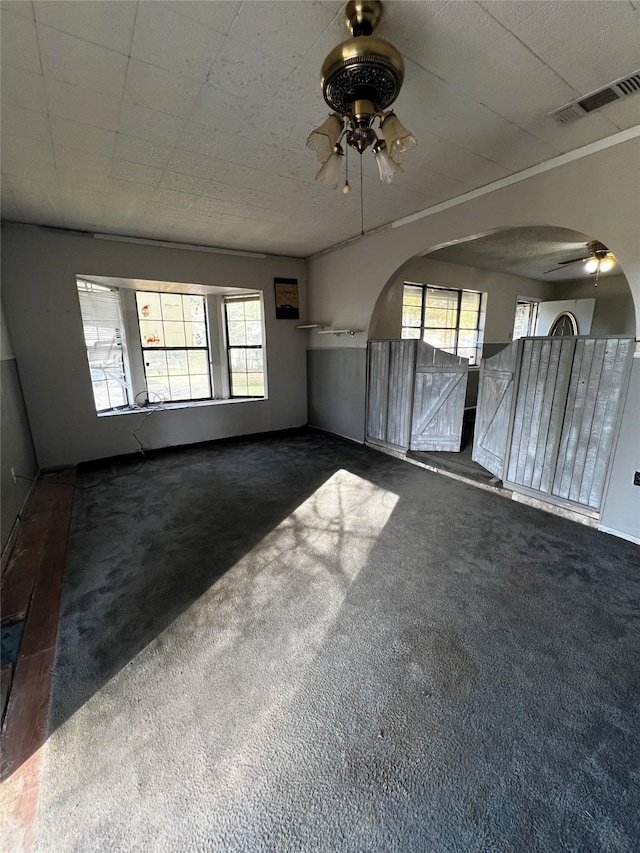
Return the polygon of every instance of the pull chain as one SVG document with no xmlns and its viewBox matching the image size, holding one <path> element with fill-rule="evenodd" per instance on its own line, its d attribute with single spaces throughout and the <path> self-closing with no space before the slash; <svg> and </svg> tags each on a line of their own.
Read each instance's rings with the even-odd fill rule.
<svg viewBox="0 0 640 853">
<path fill-rule="evenodd" d="M 343 189 L 343 193 L 347 194 L 351 192 L 351 189 L 348 178 L 348 153 L 349 147 L 347 144 L 345 151 L 345 183 Z"/>
<path fill-rule="evenodd" d="M 364 236 L 364 218 L 363 195 L 363 174 L 362 157 L 362 153 L 360 156 L 360 191 L 361 213 L 361 236 Z"/>
</svg>

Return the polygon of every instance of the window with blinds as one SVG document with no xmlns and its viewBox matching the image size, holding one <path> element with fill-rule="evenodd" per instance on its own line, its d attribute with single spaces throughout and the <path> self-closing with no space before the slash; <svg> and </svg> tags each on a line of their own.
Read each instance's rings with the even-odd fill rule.
<svg viewBox="0 0 640 853">
<path fill-rule="evenodd" d="M 90 372 L 96 411 L 101 412 L 129 405 L 129 389 L 125 370 L 123 352 L 123 325 L 118 291 L 91 282 L 78 279 L 77 284 L 89 368 Z"/>
<path fill-rule="evenodd" d="M 229 297 L 224 298 L 230 391 L 232 397 L 264 397 L 265 393 L 263 346 L 262 307 L 259 293 L 245 296 Z"/>
</svg>

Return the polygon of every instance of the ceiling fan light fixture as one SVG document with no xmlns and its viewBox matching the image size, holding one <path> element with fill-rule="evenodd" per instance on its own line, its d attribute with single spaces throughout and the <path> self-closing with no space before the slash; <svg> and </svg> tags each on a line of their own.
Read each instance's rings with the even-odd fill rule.
<svg viewBox="0 0 640 853">
<path fill-rule="evenodd" d="M 600 271 L 604 273 L 610 271 L 614 267 L 615 263 L 614 259 L 610 256 L 605 256 L 600 262 Z"/>
<path fill-rule="evenodd" d="M 585 261 L 585 268 L 586 272 L 590 274 L 594 273 L 598 270 L 599 264 L 599 259 L 596 257 L 592 257 Z"/>
<path fill-rule="evenodd" d="M 381 124 L 381 129 L 389 156 L 395 163 L 400 164 L 402 161 L 402 156 L 408 151 L 415 148 L 417 144 L 417 138 L 402 124 L 393 111 L 386 114 Z"/>
<path fill-rule="evenodd" d="M 373 30 L 381 19 L 382 7 L 380 0 L 349 0 L 346 6 L 346 23 L 353 37 L 338 45 L 328 54 L 322 65 L 320 82 L 325 101 L 334 111 L 324 123 L 308 136 L 307 145 L 328 168 L 321 168 L 315 178 L 337 187 L 337 176 L 334 182 L 334 170 L 341 162 L 332 154 L 342 140 L 361 155 L 371 146 L 375 157 L 381 182 L 390 183 L 395 172 L 400 171 L 402 156 L 417 145 L 416 137 L 406 129 L 392 111 L 384 113 L 398 97 L 404 77 L 404 61 L 398 50 L 390 43 L 373 35 Z"/>
<path fill-rule="evenodd" d="M 331 157 L 343 131 L 343 123 L 341 118 L 337 113 L 332 113 L 320 126 L 310 133 L 307 139 L 307 147 L 315 151 L 321 163 L 325 163 Z"/>
<path fill-rule="evenodd" d="M 388 156 L 385 143 L 378 141 L 374 146 L 373 151 L 378 169 L 380 181 L 384 183 L 391 184 L 396 173 L 403 171 L 400 165 Z"/>
<path fill-rule="evenodd" d="M 323 164 L 315 176 L 315 180 L 326 184 L 335 190 L 338 185 L 340 175 L 342 158 L 344 154 L 340 144 L 335 145 L 334 152 Z"/>
</svg>

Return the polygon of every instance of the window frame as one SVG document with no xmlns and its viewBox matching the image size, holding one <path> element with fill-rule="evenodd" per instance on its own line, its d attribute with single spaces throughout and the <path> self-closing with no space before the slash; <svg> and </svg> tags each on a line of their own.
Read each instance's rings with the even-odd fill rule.
<svg viewBox="0 0 640 853">
<path fill-rule="evenodd" d="M 88 388 L 92 410 L 99 417 L 136 413 L 148 406 L 171 409 L 224 404 L 268 399 L 267 350 L 267 334 L 264 290 L 239 286 L 213 287 L 180 283 L 178 290 L 171 282 L 132 280 L 120 280 L 102 276 L 76 273 L 74 277 L 78 296 L 78 315 L 87 367 Z M 125 404 L 98 410 L 86 343 L 84 318 L 82 314 L 79 285 L 84 284 L 113 292 L 117 296 L 123 376 L 127 389 Z M 141 318 L 138 307 L 137 293 L 154 294 L 161 298 L 163 294 L 174 293 L 183 297 L 196 296 L 204 298 L 204 322 L 207 346 L 180 346 L 171 347 L 145 346 L 142 339 Z M 240 347 L 245 349 L 258 348 L 262 350 L 262 395 L 231 394 L 232 380 L 227 337 L 226 317 L 224 302 L 229 297 L 258 299 L 260 315 L 260 344 Z M 154 400 L 154 392 L 149 390 L 144 356 L 151 350 L 168 352 L 178 350 L 206 350 L 210 395 L 206 397 L 182 398 L 174 400 Z"/>
<path fill-rule="evenodd" d="M 173 347 L 161 346 L 144 346 L 142 339 L 142 332 L 140 326 L 141 319 L 138 308 L 137 299 L 135 299 L 138 335 L 142 357 L 145 383 L 144 391 L 149 395 L 149 380 L 147 374 L 144 354 L 148 351 L 155 352 L 184 351 L 189 352 L 190 350 L 205 351 L 207 364 L 207 373 L 209 384 L 209 395 L 204 397 L 191 397 L 166 400 L 168 404 L 177 403 L 204 402 L 213 400 L 215 395 L 212 372 L 211 344 L 209 333 L 208 305 L 206 295 L 194 293 L 181 293 L 175 294 L 181 297 L 186 296 L 197 297 L 203 299 L 205 334 L 206 345 L 197 347 L 185 345 Z M 158 291 L 134 288 L 134 297 L 139 293 L 150 293 L 160 296 L 170 291 Z M 163 317 L 161 324 L 165 322 Z M 190 372 L 185 375 L 190 376 Z"/>
<path fill-rule="evenodd" d="M 424 341 L 425 331 L 454 331 L 454 346 L 445 348 L 436 346 L 444 351 L 455 350 L 452 354 L 465 358 L 458 353 L 460 332 L 475 332 L 475 356 L 473 361 L 469 358 L 469 366 L 476 367 L 480 364 L 483 339 L 483 322 L 484 318 L 486 294 L 480 291 L 470 290 L 462 288 L 455 288 L 410 281 L 403 281 L 403 290 L 402 308 L 404 308 L 404 296 L 406 287 L 421 288 L 421 307 L 420 326 L 408 326 L 402 323 L 401 315 L 401 338 L 405 329 L 419 329 L 419 335 L 417 339 Z M 426 300 L 426 295 L 429 290 L 433 290 L 455 294 L 457 298 L 456 307 L 456 326 L 425 326 Z M 479 297 L 476 313 L 476 326 L 471 328 L 461 328 L 462 299 L 465 292 Z M 462 347 L 467 350 L 472 347 Z"/>
<path fill-rule="evenodd" d="M 256 291 L 254 294 L 249 293 L 236 296 L 226 294 L 222 299 L 224 338 L 226 354 L 229 399 L 235 400 L 244 399 L 250 399 L 254 400 L 265 399 L 267 395 L 265 353 L 265 334 L 264 303 L 260 293 Z M 262 343 L 258 345 L 238 345 L 229 343 L 229 321 L 227 307 L 231 302 L 247 301 L 249 300 L 257 300 L 260 307 L 260 318 Z M 258 349 L 262 350 L 262 363 L 263 393 L 259 395 L 242 394 L 238 395 L 233 393 L 233 373 L 231 363 L 231 349 Z"/>
<path fill-rule="evenodd" d="M 76 278 L 76 291 L 78 298 L 85 351 L 93 401 L 97 415 L 114 412 L 125 411 L 131 407 L 132 403 L 133 392 L 128 354 L 128 349 L 123 308 L 119 288 L 92 281 L 79 274 Z M 90 293 L 95 289 L 108 291 L 116 295 L 119 324 L 116 328 L 115 336 L 119 338 L 119 342 L 111 343 L 110 348 L 115 347 L 120 356 L 122 381 L 120 384 L 124 391 L 125 402 L 120 404 L 101 409 L 97 408 L 97 401 L 93 375 L 93 371 L 97 369 L 103 369 L 104 379 L 95 381 L 107 383 L 106 389 L 109 402 L 111 402 L 111 397 L 108 386 L 109 379 L 104 368 L 92 367 L 89 348 L 86 338 L 86 325 L 82 307 L 81 292 Z"/>
<path fill-rule="evenodd" d="M 530 337 L 535 335 L 536 326 L 538 317 L 539 304 L 540 300 L 532 298 L 518 296 L 517 298 L 514 316 L 514 324 L 512 332 L 512 340 L 514 341 L 524 337 Z M 527 333 L 516 337 L 516 322 L 518 306 L 525 305 L 531 306 L 532 309 L 529 316 Z"/>
</svg>

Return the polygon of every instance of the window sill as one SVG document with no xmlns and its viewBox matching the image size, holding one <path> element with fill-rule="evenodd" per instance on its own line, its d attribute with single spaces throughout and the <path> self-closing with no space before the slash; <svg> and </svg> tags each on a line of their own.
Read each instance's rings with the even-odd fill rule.
<svg viewBox="0 0 640 853">
<path fill-rule="evenodd" d="M 207 400 L 198 401 L 172 402 L 160 404 L 151 404 L 148 406 L 133 406 L 112 410 L 104 411 L 96 413 L 99 418 L 164 411 L 179 410 L 224 405 L 265 401 L 268 397 L 249 397 L 245 398 L 237 397 L 235 398 Z"/>
</svg>

